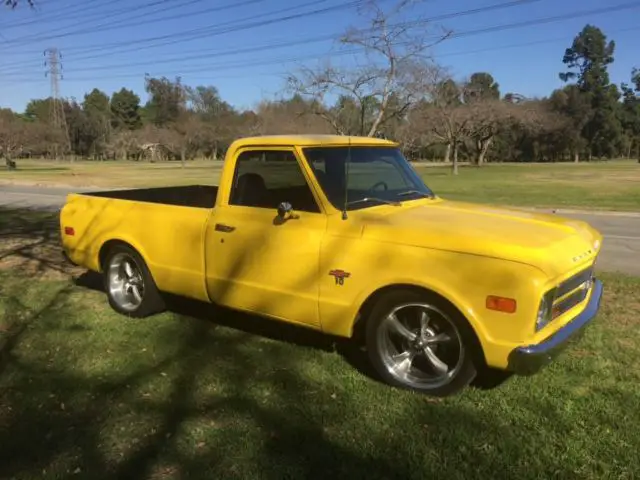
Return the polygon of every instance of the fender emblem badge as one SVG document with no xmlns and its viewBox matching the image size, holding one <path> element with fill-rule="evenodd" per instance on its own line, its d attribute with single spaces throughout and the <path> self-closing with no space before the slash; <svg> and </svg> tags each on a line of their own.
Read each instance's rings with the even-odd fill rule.
<svg viewBox="0 0 640 480">
<path fill-rule="evenodd" d="M 329 271 L 329 275 L 336 277 L 335 278 L 335 284 L 338 285 L 344 285 L 344 280 L 345 278 L 349 278 L 351 274 L 350 273 L 343 270 L 337 269 Z"/>
</svg>

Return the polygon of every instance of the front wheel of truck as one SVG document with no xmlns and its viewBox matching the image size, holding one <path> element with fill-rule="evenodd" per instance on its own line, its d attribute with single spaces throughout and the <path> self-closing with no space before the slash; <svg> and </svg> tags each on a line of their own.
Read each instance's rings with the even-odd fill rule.
<svg viewBox="0 0 640 480">
<path fill-rule="evenodd" d="M 110 306 L 119 313 L 132 317 L 142 318 L 162 311 L 165 307 L 164 302 L 148 269 L 142 257 L 132 248 L 123 244 L 117 244 L 108 251 L 103 267 L 104 277 L 104 285 Z"/>
<path fill-rule="evenodd" d="M 477 344 L 473 330 L 461 314 L 437 296 L 409 290 L 388 292 L 376 302 L 366 325 L 366 343 L 370 361 L 382 380 L 391 385 L 438 397 L 453 395 L 468 386 L 477 375 L 474 361 Z"/>
</svg>

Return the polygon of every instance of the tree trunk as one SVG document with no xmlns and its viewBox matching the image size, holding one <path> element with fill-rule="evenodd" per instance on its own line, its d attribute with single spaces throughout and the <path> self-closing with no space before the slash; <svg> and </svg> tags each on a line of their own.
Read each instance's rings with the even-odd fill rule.
<svg viewBox="0 0 640 480">
<path fill-rule="evenodd" d="M 181 167 L 184 168 L 185 166 L 186 159 L 186 155 L 185 148 L 182 148 L 180 154 L 181 152 Z"/>
<path fill-rule="evenodd" d="M 579 163 L 579 154 L 576 150 L 576 152 L 574 152 L 574 163 Z"/>
<path fill-rule="evenodd" d="M 482 139 L 476 140 L 476 151 L 475 166 L 481 166 L 484 162 L 484 160 L 492 139 L 488 138 L 489 139 Z"/>
<path fill-rule="evenodd" d="M 454 175 L 458 175 L 458 146 L 457 142 L 454 142 L 453 149 L 453 153 L 452 174 Z"/>
<path fill-rule="evenodd" d="M 446 163 L 450 162 L 451 144 L 452 143 L 448 143 L 446 147 L 444 162 Z"/>
<path fill-rule="evenodd" d="M 5 161 L 7 169 L 11 170 L 15 170 L 17 167 L 16 162 L 11 159 L 7 154 L 5 157 Z"/>
</svg>

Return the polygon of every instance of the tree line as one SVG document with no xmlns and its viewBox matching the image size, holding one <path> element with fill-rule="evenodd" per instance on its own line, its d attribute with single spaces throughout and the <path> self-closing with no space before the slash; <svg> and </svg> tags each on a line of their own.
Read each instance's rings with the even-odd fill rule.
<svg viewBox="0 0 640 480">
<path fill-rule="evenodd" d="M 567 85 L 542 98 L 528 98 L 513 92 L 503 92 L 490 72 L 477 72 L 464 79 L 457 79 L 425 53 L 435 44 L 448 39 L 446 30 L 434 42 L 433 35 L 424 35 L 392 19 L 404 2 L 393 13 L 376 6 L 368 12 L 368 28 L 347 31 L 340 40 L 343 45 L 360 47 L 371 61 L 357 67 L 334 67 L 329 64 L 293 72 L 286 81 L 283 99 L 262 100 L 253 110 L 238 110 L 222 99 L 215 86 L 185 86 L 179 78 L 145 77 L 146 102 L 132 91 L 124 88 L 110 96 L 95 88 L 81 100 L 32 99 L 23 112 L 0 109 L 0 153 L 9 161 L 22 157 L 110 159 L 186 160 L 197 158 L 219 159 L 230 142 L 239 136 L 296 133 L 325 133 L 377 136 L 398 140 L 410 160 L 443 160 L 451 162 L 455 173 L 460 160 L 480 165 L 486 162 L 551 162 L 640 157 L 640 70 L 632 69 L 629 83 L 611 84 L 607 67 L 614 61 L 615 45 L 598 27 L 586 24 L 561 57 L 566 69 L 558 74 Z"/>
</svg>

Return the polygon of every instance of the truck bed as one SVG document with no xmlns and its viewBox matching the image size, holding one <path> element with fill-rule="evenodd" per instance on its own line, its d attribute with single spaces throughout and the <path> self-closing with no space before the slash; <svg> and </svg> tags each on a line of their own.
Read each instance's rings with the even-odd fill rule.
<svg viewBox="0 0 640 480">
<path fill-rule="evenodd" d="M 189 185 L 187 186 L 177 186 L 135 189 L 88 192 L 82 194 L 84 195 L 152 203 L 210 209 L 214 206 L 218 190 L 218 186 L 196 185 Z"/>
</svg>

